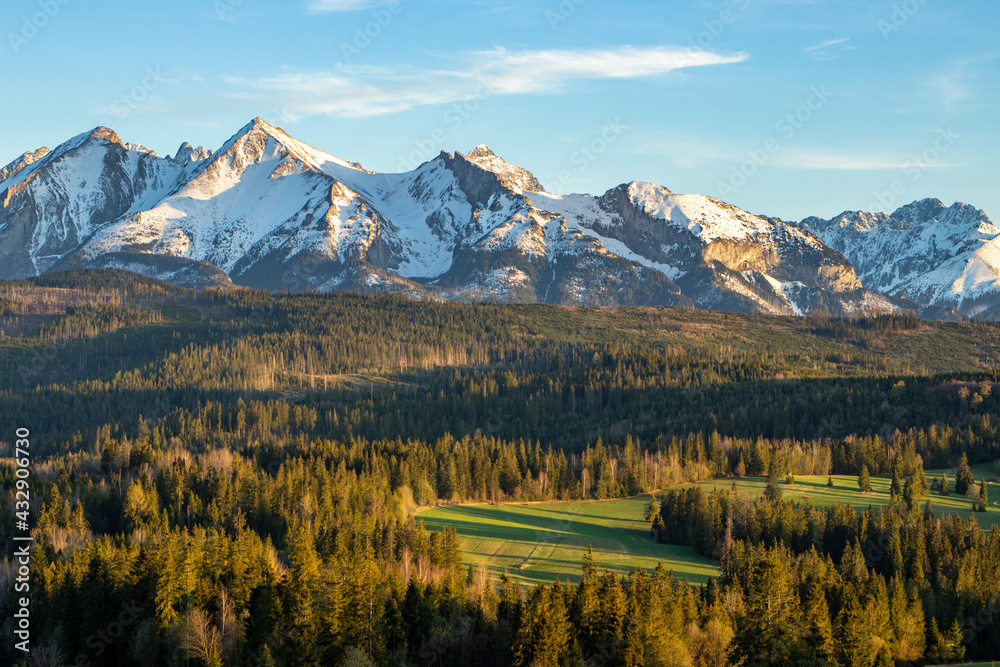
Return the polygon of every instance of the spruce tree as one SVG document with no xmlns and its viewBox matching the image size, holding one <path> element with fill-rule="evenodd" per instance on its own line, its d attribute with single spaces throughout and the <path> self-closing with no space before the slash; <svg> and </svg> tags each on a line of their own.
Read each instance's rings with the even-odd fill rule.
<svg viewBox="0 0 1000 667">
<path fill-rule="evenodd" d="M 963 451 L 956 476 L 955 487 L 956 493 L 964 495 L 974 483 L 974 478 L 969 466 L 966 454 Z"/>
<path fill-rule="evenodd" d="M 647 522 L 652 522 L 655 516 L 659 515 L 660 511 L 660 505 L 656 498 L 655 493 L 651 498 L 644 515 Z"/>
<path fill-rule="evenodd" d="M 808 592 L 806 598 L 804 616 L 806 631 L 803 640 L 807 648 L 806 655 L 812 664 L 830 664 L 834 654 L 833 630 L 823 586 L 818 582 L 814 582 Z"/>
<path fill-rule="evenodd" d="M 847 600 L 838 617 L 836 642 L 837 656 L 842 664 L 851 665 L 872 665 L 876 658 L 876 643 L 874 639 L 873 629 L 865 606 L 858 598 L 854 591 L 850 591 L 847 596 Z"/>
<path fill-rule="evenodd" d="M 922 464 L 917 467 L 914 479 L 915 479 L 915 484 L 916 494 L 918 498 L 922 498 L 928 494 L 928 484 L 926 476 L 924 472 Z"/>
<path fill-rule="evenodd" d="M 941 648 L 943 645 L 943 637 L 941 633 L 935 616 L 931 616 L 929 624 L 927 626 L 926 639 L 927 655 L 932 658 L 939 658 Z"/>
<path fill-rule="evenodd" d="M 782 496 L 782 490 L 779 485 L 778 481 L 779 477 L 779 464 L 777 460 L 778 457 L 775 455 L 771 457 L 769 465 L 767 479 L 767 484 L 764 495 L 769 500 L 773 502 L 780 501 Z"/>
<path fill-rule="evenodd" d="M 858 482 L 859 487 L 862 493 L 868 493 L 872 492 L 872 489 L 869 472 L 867 465 L 863 464 L 859 475 Z"/>
<path fill-rule="evenodd" d="M 950 628 L 942 644 L 940 654 L 943 659 L 949 662 L 957 663 L 962 662 L 965 656 L 966 648 L 964 645 L 964 637 L 957 618 L 956 618 Z"/>
<path fill-rule="evenodd" d="M 526 667 L 530 665 L 551 665 L 555 667 L 566 663 L 570 652 L 572 631 L 560 586 L 557 582 L 552 588 L 542 585 L 535 588 L 530 595 L 525 611 L 523 623 L 517 633 L 515 647 L 515 665 Z"/>
</svg>

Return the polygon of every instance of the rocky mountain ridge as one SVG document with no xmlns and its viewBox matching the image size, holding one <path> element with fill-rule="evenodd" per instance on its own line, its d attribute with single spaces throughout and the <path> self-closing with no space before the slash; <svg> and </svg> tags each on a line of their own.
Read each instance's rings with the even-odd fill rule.
<svg viewBox="0 0 1000 667">
<path fill-rule="evenodd" d="M 675 193 L 660 185 L 638 182 L 623 183 L 600 195 L 551 195 L 527 169 L 510 164 L 483 144 L 467 153 L 443 153 L 405 174 L 378 174 L 313 148 L 257 117 L 214 151 L 183 143 L 173 157 L 161 157 L 137 144 L 126 144 L 109 128 L 96 128 L 56 147 L 26 153 L 0 171 L 0 278 L 19 278 L 64 269 L 91 266 L 124 268 L 189 286 L 240 284 L 267 289 L 384 290 L 439 298 L 598 305 L 669 305 L 793 315 L 820 309 L 835 314 L 893 311 L 901 303 L 944 304 L 946 289 L 918 280 L 931 267 L 958 262 L 957 253 L 979 253 L 986 264 L 992 224 L 963 208 L 945 217 L 939 206 L 917 203 L 890 216 L 842 215 L 830 222 L 813 218 L 797 223 L 758 216 L 707 196 Z M 915 255 L 891 278 L 876 265 L 877 252 L 862 248 L 878 229 L 880 244 L 902 244 L 936 214 L 939 226 L 961 228 L 927 260 Z M 968 286 L 979 303 L 999 290 L 973 278 Z"/>
</svg>

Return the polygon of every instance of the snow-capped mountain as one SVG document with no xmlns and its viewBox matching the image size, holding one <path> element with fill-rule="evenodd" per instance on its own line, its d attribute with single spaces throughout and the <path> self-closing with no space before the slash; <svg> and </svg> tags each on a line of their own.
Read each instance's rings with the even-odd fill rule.
<svg viewBox="0 0 1000 667">
<path fill-rule="evenodd" d="M 800 223 L 801 227 L 810 231 L 849 259 L 855 267 L 865 287 L 934 310 L 953 308 L 967 315 L 1000 310 L 1000 231 L 980 209 L 959 202 L 947 208 L 938 199 L 926 199 L 902 207 L 891 213 L 845 212 L 830 220 L 808 218 Z"/>
<path fill-rule="evenodd" d="M 174 157 L 163 158 L 137 144 L 125 144 L 107 127 L 77 136 L 48 153 L 45 148 L 26 154 L 0 172 L 0 277 L 12 278 L 83 266 L 121 267 L 187 285 L 239 284 L 270 289 L 387 290 L 448 298 L 607 305 L 693 305 L 704 308 L 795 314 L 818 308 L 839 314 L 895 308 L 887 299 L 863 287 L 848 259 L 802 227 L 754 215 L 708 197 L 675 194 L 660 186 L 637 182 L 623 184 L 600 196 L 549 194 L 529 171 L 506 162 L 482 144 L 466 155 L 443 153 L 406 174 L 378 174 L 304 144 L 257 118 L 213 152 L 183 143 Z"/>
</svg>

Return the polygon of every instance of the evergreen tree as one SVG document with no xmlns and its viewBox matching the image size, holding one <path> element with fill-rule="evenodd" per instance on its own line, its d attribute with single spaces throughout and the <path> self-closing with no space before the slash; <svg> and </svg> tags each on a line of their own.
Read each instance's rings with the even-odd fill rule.
<svg viewBox="0 0 1000 667">
<path fill-rule="evenodd" d="M 979 512 L 986 512 L 988 503 L 987 481 L 983 479 L 980 484 L 979 497 Z"/>
<path fill-rule="evenodd" d="M 927 656 L 934 660 L 939 660 L 941 656 L 940 652 L 944 642 L 944 639 L 941 633 L 935 616 L 931 616 L 930 622 L 927 626 L 926 640 Z"/>
<path fill-rule="evenodd" d="M 754 567 L 751 588 L 751 594 L 744 611 L 737 615 L 735 633 L 730 646 L 729 656 L 733 663 L 739 664 L 743 661 L 758 665 L 786 665 L 806 652 L 802 639 L 801 615 L 785 568 L 778 556 L 769 552 L 761 557 Z"/>
<path fill-rule="evenodd" d="M 901 481 L 899 471 L 899 466 L 897 465 L 893 467 L 893 474 L 890 486 L 890 496 L 897 496 L 901 495 L 902 491 Z"/>
<path fill-rule="evenodd" d="M 837 650 L 838 660 L 846 667 L 870 667 L 874 663 L 877 653 L 873 631 L 867 611 L 854 592 L 850 590 L 845 604 L 838 617 Z"/>
<path fill-rule="evenodd" d="M 966 494 L 971 486 L 974 485 L 974 478 L 970 469 L 966 453 L 962 452 L 958 469 L 956 474 L 955 487 L 956 493 L 962 495 Z"/>
<path fill-rule="evenodd" d="M 804 612 L 804 620 L 806 627 L 806 632 L 803 641 L 806 648 L 803 657 L 807 661 L 800 661 L 799 664 L 829 665 L 833 662 L 835 648 L 833 638 L 833 630 L 825 594 L 822 585 L 818 582 L 814 582 L 807 594 Z"/>
<path fill-rule="evenodd" d="M 918 499 L 926 496 L 929 490 L 926 476 L 924 472 L 922 464 L 917 467 L 914 479 L 915 479 L 914 485 L 916 494 Z"/>
<path fill-rule="evenodd" d="M 651 523 L 654 519 L 654 517 L 658 516 L 660 512 L 660 505 L 654 494 L 651 498 L 644 515 L 646 521 Z"/>
<path fill-rule="evenodd" d="M 290 631 L 287 640 L 285 656 L 303 665 L 318 665 L 318 641 L 319 627 L 317 611 L 314 607 L 314 599 L 320 584 L 320 559 L 316 551 L 312 533 L 306 526 L 300 524 L 290 530 L 288 541 L 290 548 L 289 558 L 290 580 L 287 605 L 289 616 Z"/>
<path fill-rule="evenodd" d="M 536 666 L 541 667 L 557 667 L 574 664 L 575 660 L 570 650 L 572 645 L 571 638 L 572 630 L 567 615 L 564 599 L 558 583 L 552 588 L 543 585 L 535 588 L 532 592 L 527 603 L 522 624 L 517 634 L 515 646 L 515 665 L 522 667 Z"/>
<path fill-rule="evenodd" d="M 955 619 L 943 641 L 940 648 L 940 657 L 947 662 L 954 663 L 959 663 L 964 660 L 966 649 L 964 645 L 964 637 L 957 618 Z"/>
<path fill-rule="evenodd" d="M 867 465 L 863 463 L 858 480 L 858 485 L 862 493 L 872 493 L 872 488 L 869 472 Z"/>
<path fill-rule="evenodd" d="M 782 490 L 779 484 L 780 471 L 779 468 L 781 464 L 777 455 L 772 455 L 768 464 L 767 479 L 767 483 L 764 495 L 768 500 L 773 502 L 780 501 L 782 497 Z"/>
<path fill-rule="evenodd" d="M 769 501 L 776 502 L 781 500 L 783 491 L 777 480 L 769 478 L 765 490 L 764 495 Z"/>
</svg>

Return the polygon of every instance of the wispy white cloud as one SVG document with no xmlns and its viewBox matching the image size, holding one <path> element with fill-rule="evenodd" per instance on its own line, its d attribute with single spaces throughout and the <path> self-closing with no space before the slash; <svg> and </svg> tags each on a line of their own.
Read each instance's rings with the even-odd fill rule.
<svg viewBox="0 0 1000 667">
<path fill-rule="evenodd" d="M 895 155 L 884 155 L 853 153 L 841 153 L 799 150 L 787 150 L 776 155 L 773 161 L 774 166 L 785 168 L 809 170 L 850 171 L 876 171 L 899 170 L 912 166 L 913 160 Z M 955 165 L 942 162 L 936 162 L 926 167 L 937 169 L 954 167 Z"/>
<path fill-rule="evenodd" d="M 380 0 L 312 0 L 308 7 L 309 13 L 347 12 L 356 11 L 373 7 L 384 3 Z"/>
<path fill-rule="evenodd" d="M 739 153 L 739 147 L 736 143 L 717 136 L 698 136 L 690 131 L 672 130 L 658 130 L 646 131 L 638 130 L 630 133 L 624 140 L 631 154 L 655 158 L 657 162 L 677 169 L 699 169 L 704 167 L 725 165 L 732 161 L 733 156 Z"/>
<path fill-rule="evenodd" d="M 803 49 L 804 52 L 811 58 L 815 60 L 831 60 L 839 57 L 845 51 L 855 50 L 857 48 L 848 44 L 850 37 L 845 37 L 841 38 L 831 39 Z"/>
<path fill-rule="evenodd" d="M 994 72 L 996 67 L 995 61 L 1000 57 L 998 53 L 986 53 L 955 59 L 945 65 L 946 69 L 936 71 L 927 78 L 926 83 L 930 95 L 945 112 L 954 112 L 976 103 L 976 99 L 981 97 L 984 87 L 981 82 L 984 69 Z"/>
<path fill-rule="evenodd" d="M 849 41 L 850 37 L 841 38 L 828 40 L 814 46 L 808 47 L 804 51 L 815 51 L 822 50 L 835 45 L 845 43 Z"/>
<path fill-rule="evenodd" d="M 685 68 L 743 62 L 747 54 L 721 55 L 706 51 L 672 47 L 643 48 L 623 47 L 618 49 L 514 51 L 500 49 L 464 54 L 462 67 L 447 69 L 393 68 L 345 65 L 334 71 L 291 73 L 262 78 L 226 77 L 224 81 L 238 89 L 231 94 L 242 99 L 259 99 L 285 107 L 295 116 L 324 114 L 340 117 L 359 117 L 389 114 L 417 107 L 499 95 L 554 93 L 565 90 L 575 81 L 606 79 L 631 79 L 658 75 Z"/>
</svg>

